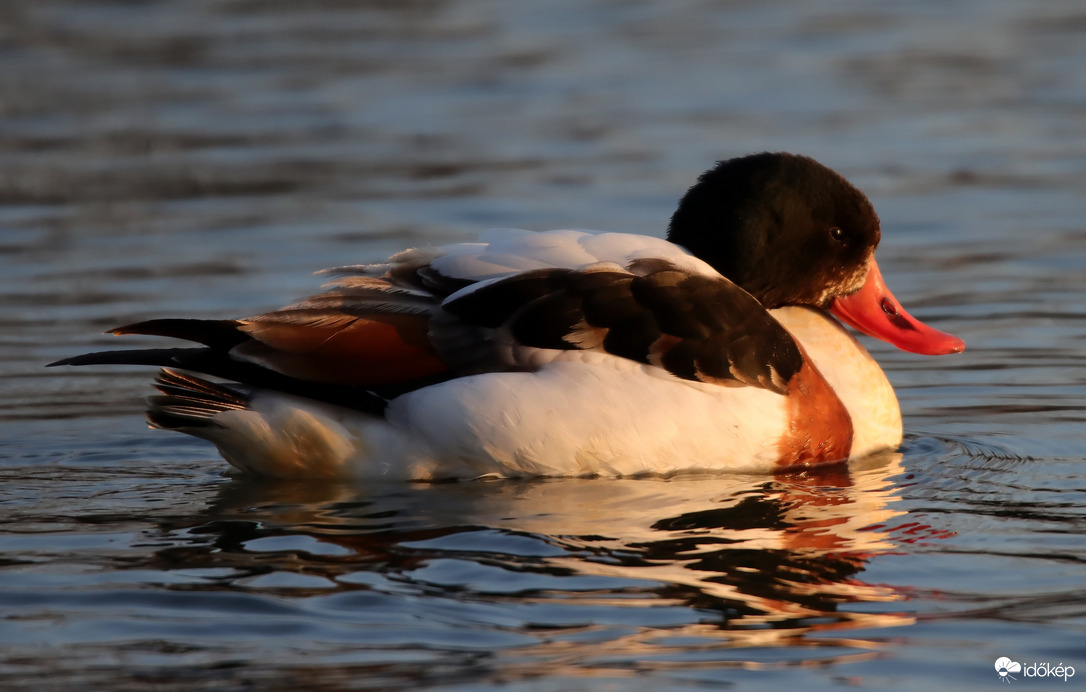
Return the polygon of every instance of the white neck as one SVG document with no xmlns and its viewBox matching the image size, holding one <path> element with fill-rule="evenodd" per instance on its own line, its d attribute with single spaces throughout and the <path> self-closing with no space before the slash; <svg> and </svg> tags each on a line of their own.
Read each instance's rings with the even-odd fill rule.
<svg viewBox="0 0 1086 692">
<path fill-rule="evenodd" d="M 902 425 L 898 401 L 890 384 L 880 367 L 861 344 L 825 311 L 809 307 L 787 306 L 769 311 L 796 339 L 803 347 L 808 357 L 834 390 L 850 414 L 854 431 L 852 457 L 862 456 L 887 448 L 896 448 L 902 441 Z"/>
</svg>

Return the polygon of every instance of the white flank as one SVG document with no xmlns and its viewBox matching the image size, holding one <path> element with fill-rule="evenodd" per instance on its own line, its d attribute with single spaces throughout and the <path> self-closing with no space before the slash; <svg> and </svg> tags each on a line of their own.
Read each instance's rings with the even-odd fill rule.
<svg viewBox="0 0 1086 692">
<path fill-rule="evenodd" d="M 457 379 L 407 394 L 391 402 L 388 421 L 418 443 L 413 452 L 428 457 L 434 469 L 449 470 L 450 459 L 456 475 L 550 475 L 554 476 L 664 474 L 693 469 L 746 470 L 768 469 L 779 456 L 775 444 L 786 429 L 784 397 L 754 388 L 728 388 L 682 380 L 656 368 L 605 354 L 570 350 L 535 372 L 493 373 Z"/>
<path fill-rule="evenodd" d="M 403 395 L 391 402 L 386 419 L 274 392 L 262 392 L 254 399 L 252 410 L 223 412 L 214 417 L 215 426 L 197 432 L 216 444 L 225 459 L 239 469 L 265 476 L 294 477 L 429 479 L 493 476 L 558 476 L 662 474 L 694 470 L 770 471 L 779 454 L 775 444 L 786 428 L 784 397 L 760 389 L 723 387 L 681 380 L 655 368 L 605 354 L 570 351 L 534 372 L 491 373 L 460 378 Z"/>
</svg>

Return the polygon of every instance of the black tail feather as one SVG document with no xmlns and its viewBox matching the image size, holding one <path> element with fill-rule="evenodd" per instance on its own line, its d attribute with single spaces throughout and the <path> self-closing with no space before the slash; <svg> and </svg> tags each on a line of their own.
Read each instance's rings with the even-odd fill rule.
<svg viewBox="0 0 1086 692">
<path fill-rule="evenodd" d="M 214 404 L 217 410 L 235 409 L 240 410 L 248 408 L 252 393 L 251 388 L 228 383 L 214 383 L 194 376 L 181 373 L 164 367 L 154 381 L 155 388 L 163 394 L 162 400 L 167 398 L 174 402 L 183 402 L 198 405 Z"/>
<path fill-rule="evenodd" d="M 163 394 L 150 397 L 146 420 L 154 427 L 168 430 L 185 429 L 191 432 L 195 429 L 214 426 L 213 416 L 226 411 L 247 409 L 252 398 L 244 388 L 228 384 L 210 382 L 197 377 L 164 368 L 159 373 L 153 385 Z"/>
<path fill-rule="evenodd" d="M 48 363 L 46 367 L 66 365 L 79 366 L 86 365 L 121 364 L 183 367 L 182 362 L 204 353 L 208 349 L 197 347 L 189 348 L 166 348 L 122 350 L 94 352 L 75 356 Z"/>
<path fill-rule="evenodd" d="M 237 328 L 242 324 L 235 320 L 216 320 L 181 318 L 164 318 L 147 320 L 112 329 L 106 333 L 117 335 L 144 335 L 170 337 L 199 343 L 217 350 L 227 351 L 251 338 Z"/>
<path fill-rule="evenodd" d="M 234 359 L 226 353 L 209 348 L 194 347 L 107 351 L 84 354 L 52 362 L 49 366 L 70 365 L 74 366 L 112 364 L 147 365 L 180 369 L 221 378 L 258 388 L 269 389 L 352 408 L 377 415 L 383 414 L 390 394 L 347 386 L 310 382 L 287 376 L 256 364 Z M 218 391 L 217 385 L 207 383 Z"/>
</svg>

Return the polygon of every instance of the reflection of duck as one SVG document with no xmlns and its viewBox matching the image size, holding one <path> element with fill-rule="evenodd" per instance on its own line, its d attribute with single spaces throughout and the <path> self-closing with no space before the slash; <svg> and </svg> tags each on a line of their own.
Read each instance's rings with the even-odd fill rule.
<svg viewBox="0 0 1086 692">
<path fill-rule="evenodd" d="M 687 603 L 724 612 L 732 638 L 752 637 L 764 642 L 797 634 L 785 624 L 798 622 L 805 632 L 810 626 L 806 620 L 832 618 L 830 629 L 861 620 L 871 627 L 882 622 L 884 616 L 835 612 L 840 602 L 897 601 L 898 593 L 884 586 L 868 585 L 853 579 L 871 556 L 893 549 L 894 543 L 885 532 L 868 530 L 873 525 L 889 525 L 901 512 L 892 508 L 894 485 L 887 479 L 891 471 L 901 471 L 896 453 L 887 466 L 852 475 L 845 470 L 828 476 L 785 476 L 772 480 L 748 478 L 745 483 L 721 485 L 701 479 L 663 483 L 645 492 L 637 482 L 598 484 L 541 483 L 524 486 L 519 501 L 525 505 L 546 508 L 546 514 L 517 518 L 516 528 L 553 536 L 568 550 L 585 551 L 589 554 L 548 560 L 581 573 L 659 581 L 674 596 L 686 590 Z M 777 630 L 771 637 L 761 628 L 771 622 Z M 884 624 L 900 624 L 901 616 L 891 615 Z"/>
<path fill-rule="evenodd" d="M 248 386 L 216 384 L 168 370 L 160 375 L 149 413 L 151 424 L 211 439 L 234 466 L 259 474 L 286 477 L 470 477 L 484 475 L 624 475 L 710 469 L 773 471 L 860 457 L 901 443 L 901 421 L 894 392 L 874 360 L 825 310 L 860 330 L 916 353 L 960 352 L 963 342 L 911 319 L 886 288 L 873 256 L 880 237 L 879 221 L 868 199 L 838 174 L 810 159 L 786 154 L 761 154 L 720 163 L 687 192 L 672 219 L 668 241 L 641 236 L 573 231 L 493 233 L 485 241 L 402 252 L 383 264 L 342 268 L 330 290 L 288 308 L 239 321 L 154 320 L 116 329 L 114 333 L 182 337 L 207 347 L 89 354 L 60 362 L 71 364 L 119 362 L 171 366 L 231 378 Z"/>
<path fill-rule="evenodd" d="M 479 610 L 474 626 L 509 628 L 539 642 L 517 653 L 518 661 L 559 655 L 586 662 L 596 657 L 638 657 L 747 646 L 870 649 L 879 646 L 850 632 L 912 623 L 911 617 L 883 606 L 853 606 L 898 601 L 902 596 L 890 585 L 866 583 L 859 576 L 873 557 L 897 549 L 897 527 L 911 524 L 896 506 L 900 455 L 879 458 L 881 465 L 851 472 L 843 467 L 833 474 L 622 480 L 604 483 L 575 479 L 424 485 L 384 485 L 377 493 L 346 485 L 279 481 L 226 483 L 216 503 L 181 525 L 163 527 L 190 545 L 159 551 L 166 567 L 217 574 L 207 588 L 271 591 L 282 597 L 326 596 L 360 589 L 380 597 L 387 612 L 443 613 L 456 602 Z M 290 578 L 261 580 L 259 575 L 302 575 L 325 584 L 314 589 L 278 587 Z M 563 622 L 564 633 L 533 624 L 532 617 Z"/>
</svg>

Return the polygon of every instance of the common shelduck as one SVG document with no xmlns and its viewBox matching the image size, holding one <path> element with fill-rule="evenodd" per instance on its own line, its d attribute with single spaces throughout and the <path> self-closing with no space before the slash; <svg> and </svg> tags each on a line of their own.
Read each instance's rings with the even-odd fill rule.
<svg viewBox="0 0 1086 692">
<path fill-rule="evenodd" d="M 238 320 L 155 319 L 113 329 L 111 333 L 178 337 L 202 346 L 89 353 L 53 363 L 75 365 L 118 363 L 162 366 L 147 416 L 152 427 L 184 432 L 212 441 L 230 464 L 250 474 L 279 477 L 439 479 L 490 476 L 621 476 L 701 471 L 775 472 L 837 462 L 895 448 L 903 438 L 898 401 L 883 372 L 860 343 L 833 318 L 907 351 L 930 355 L 960 352 L 965 342 L 913 319 L 889 292 L 874 259 L 881 224 L 868 198 L 840 175 L 810 158 L 784 153 L 761 153 L 717 163 L 685 194 L 671 220 L 666 239 L 617 232 L 490 230 L 477 242 L 404 250 L 382 263 L 335 268 L 325 291 L 278 310 Z M 229 380 L 214 383 L 190 372 Z"/>
</svg>

